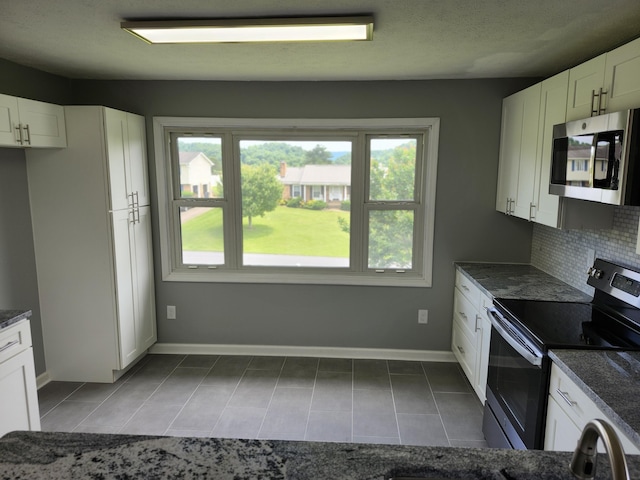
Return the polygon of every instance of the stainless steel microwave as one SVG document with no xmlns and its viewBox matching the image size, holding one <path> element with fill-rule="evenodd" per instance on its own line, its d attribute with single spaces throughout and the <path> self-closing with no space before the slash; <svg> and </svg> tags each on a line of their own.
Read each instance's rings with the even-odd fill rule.
<svg viewBox="0 0 640 480">
<path fill-rule="evenodd" d="M 549 193 L 562 196 L 616 205 L 640 205 L 640 127 L 640 109 L 632 109 L 569 122 L 554 126 Z"/>
</svg>

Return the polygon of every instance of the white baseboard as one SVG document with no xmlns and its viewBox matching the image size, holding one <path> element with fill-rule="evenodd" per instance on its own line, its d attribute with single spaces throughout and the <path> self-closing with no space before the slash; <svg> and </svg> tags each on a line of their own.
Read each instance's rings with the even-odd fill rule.
<svg viewBox="0 0 640 480">
<path fill-rule="evenodd" d="M 444 362 L 457 362 L 456 358 L 451 351 L 404 350 L 398 349 L 343 348 L 339 347 L 309 347 L 254 345 L 231 345 L 197 344 L 158 343 L 149 348 L 149 353 L 155 354 L 210 355 L 243 355 L 309 357 L 371 359 Z"/>
<path fill-rule="evenodd" d="M 45 371 L 45 372 L 41 374 L 36 377 L 36 383 L 37 389 L 40 389 L 51 381 L 51 379 L 48 372 Z"/>
</svg>

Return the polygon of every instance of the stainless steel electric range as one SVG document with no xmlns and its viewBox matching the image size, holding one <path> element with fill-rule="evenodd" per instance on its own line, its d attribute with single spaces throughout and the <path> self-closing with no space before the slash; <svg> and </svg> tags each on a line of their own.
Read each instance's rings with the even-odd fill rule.
<svg viewBox="0 0 640 480">
<path fill-rule="evenodd" d="M 575 303 L 494 298 L 494 306 L 488 309 L 492 323 L 487 392 L 483 423 L 483 432 L 490 447 L 525 449 L 543 449 L 550 368 L 549 348 L 640 350 L 640 272 L 598 258 L 588 273 L 587 283 L 596 289 L 591 303 Z"/>
</svg>

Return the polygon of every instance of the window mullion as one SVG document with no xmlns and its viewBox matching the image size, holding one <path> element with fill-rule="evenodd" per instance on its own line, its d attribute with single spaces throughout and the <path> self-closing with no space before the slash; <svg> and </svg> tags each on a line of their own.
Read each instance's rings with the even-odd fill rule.
<svg viewBox="0 0 640 480">
<path fill-rule="evenodd" d="M 354 143 L 352 159 L 351 198 L 350 225 L 350 262 L 351 270 L 358 272 L 363 272 L 366 267 L 366 259 L 367 251 L 366 236 L 365 213 L 364 205 L 365 201 L 366 171 L 366 136 L 363 134 L 359 134 Z"/>
<path fill-rule="evenodd" d="M 224 225 L 225 245 L 225 250 L 227 253 L 227 263 L 230 268 L 235 269 L 239 269 L 242 264 L 241 260 L 242 256 L 242 218 L 240 176 L 240 163 L 236 140 L 231 132 L 226 132 L 223 137 L 223 165 L 225 166 L 228 177 L 225 182 L 225 197 L 228 201 Z"/>
</svg>

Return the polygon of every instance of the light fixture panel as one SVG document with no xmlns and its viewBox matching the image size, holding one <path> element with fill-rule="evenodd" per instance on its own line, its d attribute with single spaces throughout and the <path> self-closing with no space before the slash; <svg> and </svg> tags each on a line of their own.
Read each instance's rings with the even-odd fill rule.
<svg viewBox="0 0 640 480">
<path fill-rule="evenodd" d="M 373 16 L 356 16 L 354 17 L 330 17 L 246 19 L 194 20 L 121 22 L 121 28 L 149 43 L 156 44 L 199 43 L 283 42 L 328 41 L 345 41 L 372 40 Z"/>
</svg>

